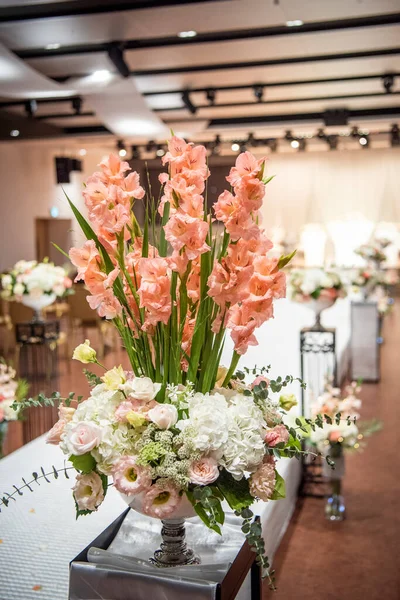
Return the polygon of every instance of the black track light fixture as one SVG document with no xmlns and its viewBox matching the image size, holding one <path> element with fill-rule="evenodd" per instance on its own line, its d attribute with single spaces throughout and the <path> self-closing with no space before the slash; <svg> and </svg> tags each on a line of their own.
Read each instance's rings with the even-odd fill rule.
<svg viewBox="0 0 400 600">
<path fill-rule="evenodd" d="M 253 87 L 253 92 L 257 102 L 261 103 L 263 99 L 264 91 L 264 86 L 258 84 Z"/>
<path fill-rule="evenodd" d="M 214 88 L 210 88 L 206 90 L 206 98 L 208 102 L 211 106 L 215 105 L 216 97 L 216 89 Z"/>
<path fill-rule="evenodd" d="M 25 113 L 26 113 L 28 117 L 32 118 L 35 114 L 37 111 L 37 104 L 36 100 L 29 100 L 24 103 Z"/>
<path fill-rule="evenodd" d="M 111 61 L 114 65 L 119 73 L 124 79 L 130 77 L 130 70 L 127 64 L 124 59 L 124 46 L 122 42 L 113 41 L 109 44 L 107 50 L 108 55 Z"/>
<path fill-rule="evenodd" d="M 329 150 L 336 150 L 338 145 L 338 136 L 336 135 L 328 135 L 326 138 L 329 148 Z"/>
<path fill-rule="evenodd" d="M 80 97 L 74 97 L 71 102 L 73 111 L 74 111 L 75 115 L 80 115 L 81 113 L 82 108 L 83 104 L 83 99 Z"/>
<path fill-rule="evenodd" d="M 122 158 L 126 157 L 127 153 L 126 146 L 125 148 L 125 144 L 122 140 L 118 140 L 117 143 L 117 148 L 119 156 Z"/>
<path fill-rule="evenodd" d="M 132 145 L 131 148 L 131 160 L 140 160 L 141 156 L 139 147 L 136 145 Z"/>
<path fill-rule="evenodd" d="M 382 81 L 385 92 L 388 94 L 392 93 L 395 81 L 395 78 L 393 74 L 387 74 L 383 76 Z"/>
<path fill-rule="evenodd" d="M 393 124 L 390 131 L 390 136 L 391 146 L 394 147 L 399 147 L 400 145 L 400 132 L 399 127 L 397 124 Z"/>
<path fill-rule="evenodd" d="M 186 89 L 182 94 L 182 101 L 185 106 L 189 112 L 193 115 L 195 115 L 197 111 L 197 108 L 193 103 L 190 98 L 190 90 Z"/>
</svg>

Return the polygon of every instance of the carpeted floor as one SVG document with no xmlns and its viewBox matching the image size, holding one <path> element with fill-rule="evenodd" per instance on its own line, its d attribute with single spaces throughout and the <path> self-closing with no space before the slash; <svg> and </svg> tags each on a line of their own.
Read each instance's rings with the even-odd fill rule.
<svg viewBox="0 0 400 600">
<path fill-rule="evenodd" d="M 275 558 L 277 593 L 264 589 L 263 600 L 304 600 L 400 600 L 400 463 L 399 459 L 400 401 L 400 306 L 396 305 L 394 313 L 387 316 L 384 326 L 384 340 L 381 357 L 381 380 L 379 384 L 364 384 L 361 396 L 363 402 L 362 419 L 378 418 L 384 422 L 384 429 L 369 439 L 367 448 L 362 452 L 353 454 L 347 458 L 344 492 L 347 509 L 347 519 L 339 524 L 325 521 L 323 512 L 324 499 L 307 498 L 299 501 L 297 510 Z"/>
</svg>

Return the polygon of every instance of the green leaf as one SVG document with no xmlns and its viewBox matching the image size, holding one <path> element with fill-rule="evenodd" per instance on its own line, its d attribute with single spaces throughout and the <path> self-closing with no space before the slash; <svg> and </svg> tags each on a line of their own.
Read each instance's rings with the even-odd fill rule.
<svg viewBox="0 0 400 600">
<path fill-rule="evenodd" d="M 285 482 L 281 475 L 275 470 L 276 480 L 274 491 L 271 497 L 272 500 L 277 500 L 282 499 L 286 497 L 286 489 Z"/>
<path fill-rule="evenodd" d="M 92 455 L 88 451 L 88 453 L 81 455 L 71 455 L 69 460 L 73 465 L 76 470 L 85 473 L 91 473 L 94 469 L 96 465 L 96 462 Z"/>
<path fill-rule="evenodd" d="M 93 387 L 102 383 L 102 379 L 95 374 L 87 369 L 83 369 L 83 372 L 90 386 Z"/>
<path fill-rule="evenodd" d="M 295 255 L 297 251 L 298 250 L 294 250 L 291 254 L 287 255 L 282 255 L 279 260 L 277 265 L 278 269 L 281 269 L 285 267 L 292 259 Z"/>
<path fill-rule="evenodd" d="M 63 255 L 70 261 L 70 258 L 67 252 L 66 252 L 60 247 L 55 243 L 53 242 L 50 243 Z"/>
<path fill-rule="evenodd" d="M 240 512 L 253 504 L 254 500 L 250 493 L 248 480 L 244 478 L 237 482 L 227 470 L 222 470 L 216 483 L 220 491 L 223 495 L 232 510 Z"/>
</svg>

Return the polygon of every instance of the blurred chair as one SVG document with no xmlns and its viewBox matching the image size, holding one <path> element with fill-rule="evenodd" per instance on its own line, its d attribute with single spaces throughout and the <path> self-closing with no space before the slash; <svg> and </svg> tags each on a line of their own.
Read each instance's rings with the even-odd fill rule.
<svg viewBox="0 0 400 600">
<path fill-rule="evenodd" d="M 69 332 L 68 336 L 69 356 L 71 356 L 74 348 L 74 334 L 77 328 L 82 330 L 82 340 L 88 338 L 88 329 L 96 329 L 99 337 L 99 359 L 103 358 L 105 351 L 105 333 L 109 325 L 99 317 L 96 311 L 90 308 L 86 298 L 89 293 L 82 284 L 77 284 L 73 286 L 75 293 L 67 298 L 70 310 L 69 313 Z"/>
<path fill-rule="evenodd" d="M 34 316 L 34 310 L 25 306 L 19 302 L 14 301 L 6 302 L 7 306 L 6 308 L 10 321 L 10 326 L 8 340 L 9 341 L 7 351 L 13 354 L 13 363 L 18 372 L 19 370 L 19 346 L 16 342 L 16 324 L 30 322 Z"/>
</svg>

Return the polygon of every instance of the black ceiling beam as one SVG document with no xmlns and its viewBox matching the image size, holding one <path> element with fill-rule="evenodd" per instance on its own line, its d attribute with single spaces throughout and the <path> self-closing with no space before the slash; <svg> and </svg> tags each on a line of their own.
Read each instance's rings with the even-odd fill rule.
<svg viewBox="0 0 400 600">
<path fill-rule="evenodd" d="M 119 74 L 124 78 L 128 78 L 130 75 L 130 70 L 127 64 L 124 59 L 124 48 L 122 42 L 111 42 L 108 46 L 107 51 L 109 58 L 116 68 Z"/>
<path fill-rule="evenodd" d="M 236 126 L 261 124 L 274 124 L 295 122 L 324 121 L 326 111 L 324 112 L 294 113 L 259 115 L 249 116 L 229 117 L 210 119 L 208 129 L 228 126 Z M 348 119 L 376 117 L 397 117 L 400 113 L 400 105 L 393 107 L 386 107 L 376 108 L 347 110 Z M 164 124 L 177 123 L 187 123 L 199 120 L 205 120 L 201 118 L 186 117 L 188 118 L 170 119 L 164 119 Z"/>
<path fill-rule="evenodd" d="M 384 92 L 351 94 L 347 94 L 332 96 L 312 96 L 301 98 L 293 98 L 262 100 L 260 101 L 255 99 L 251 101 L 216 103 L 212 105 L 208 104 L 196 104 L 196 110 L 205 109 L 239 107 L 261 105 L 280 104 L 319 101 L 348 100 L 364 98 L 371 98 L 382 97 L 387 98 L 388 94 Z M 151 109 L 155 112 L 170 112 L 182 110 L 188 107 L 181 105 L 180 106 L 164 108 L 159 108 Z M 390 93 L 391 96 L 400 95 L 400 91 Z"/>
<path fill-rule="evenodd" d="M 73 113 L 68 113 L 50 114 L 34 116 L 37 120 L 60 119 L 64 119 L 80 117 L 91 117 L 96 116 L 94 111 L 85 111 L 87 112 Z"/>
<path fill-rule="evenodd" d="M 91 126 L 85 126 L 67 127 L 62 130 L 65 135 L 75 135 L 96 134 L 113 134 L 109 129 L 102 125 L 93 125 Z"/>
<path fill-rule="evenodd" d="M 400 12 L 387 14 L 306 23 L 298 27 L 288 27 L 284 25 L 280 25 L 260 28 L 229 30 L 199 33 L 194 37 L 181 38 L 175 35 L 161 37 L 123 40 L 124 50 L 136 50 L 166 47 L 171 46 L 194 45 L 209 43 L 228 42 L 241 40 L 265 38 L 279 36 L 294 35 L 361 28 L 400 24 Z M 51 50 L 47 50 L 43 48 L 37 48 L 17 50 L 14 52 L 23 59 L 105 52 L 109 51 L 106 43 L 96 43 L 65 46 Z"/>
<path fill-rule="evenodd" d="M 150 77 L 175 74 L 206 72 L 225 70 L 233 70 L 282 65 L 298 64 L 344 60 L 385 56 L 400 55 L 400 47 L 373 50 L 337 53 L 305 56 L 298 56 L 257 61 L 250 61 L 209 64 L 192 65 L 154 69 L 138 69 L 130 72 L 131 75 L 141 77 Z M 90 73 L 81 73 L 77 74 L 70 74 L 51 78 L 58 82 L 64 82 L 71 78 L 87 77 Z"/>
<path fill-rule="evenodd" d="M 380 74 L 348 76 L 329 78 L 324 78 L 300 80 L 293 80 L 257 83 L 265 88 L 274 87 L 281 87 L 301 85 L 305 85 L 337 83 L 368 80 L 381 79 L 389 73 L 378 73 Z M 217 92 L 234 91 L 244 90 L 253 88 L 255 84 L 251 82 L 250 84 L 234 85 L 225 85 L 212 86 Z M 143 92 L 142 95 L 147 97 L 163 95 L 178 94 L 182 94 L 184 90 L 182 89 L 171 89 L 165 90 Z M 206 93 L 210 86 L 189 88 L 192 93 Z M 390 75 L 399 76 L 400 73 L 391 70 Z"/>
<path fill-rule="evenodd" d="M 259 124 L 266 124 L 288 122 L 324 121 L 325 112 L 312 112 L 310 113 L 271 115 L 261 115 L 250 117 L 236 117 L 215 119 L 209 120 L 209 129 L 218 127 L 244 125 Z M 400 106 L 369 109 L 360 109 L 348 110 L 348 119 L 380 117 L 386 117 L 390 116 L 397 117 L 400 113 Z M 187 119 L 191 121 L 194 119 Z"/>
<path fill-rule="evenodd" d="M 0 22 L 9 22 L 66 17 L 71 16 L 78 16 L 125 11 L 129 11 L 188 5 L 219 1 L 222 0 L 114 0 L 114 2 L 107 0 L 70 0 L 62 2 L 52 2 L 41 4 L 33 4 L 9 6 L 0 9 Z"/>
</svg>

